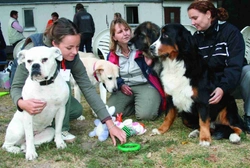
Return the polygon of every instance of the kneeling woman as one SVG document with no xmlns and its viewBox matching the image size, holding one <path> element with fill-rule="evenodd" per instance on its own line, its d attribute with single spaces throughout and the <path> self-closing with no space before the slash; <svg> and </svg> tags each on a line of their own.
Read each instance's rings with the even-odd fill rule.
<svg viewBox="0 0 250 168">
<path fill-rule="evenodd" d="M 119 91 L 111 94 L 107 104 L 110 106 L 115 106 L 117 114 L 123 112 L 123 116 L 128 116 L 134 114 L 138 120 L 154 120 L 158 115 L 160 110 L 164 110 L 165 105 L 164 92 L 159 80 L 158 77 L 152 75 L 152 70 L 149 64 L 152 61 L 145 58 L 140 51 L 128 46 L 128 43 L 131 38 L 131 29 L 126 21 L 122 19 L 116 19 L 111 23 L 110 32 L 111 41 L 110 52 L 107 59 L 120 67 L 120 76 L 118 79 L 118 85 Z"/>
</svg>

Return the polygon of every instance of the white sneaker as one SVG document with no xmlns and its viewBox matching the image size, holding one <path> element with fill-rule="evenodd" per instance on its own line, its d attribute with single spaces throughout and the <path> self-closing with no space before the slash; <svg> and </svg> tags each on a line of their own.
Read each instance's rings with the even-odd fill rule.
<svg viewBox="0 0 250 168">
<path fill-rule="evenodd" d="M 82 114 L 81 116 L 76 119 L 80 121 L 85 120 L 85 118 Z"/>
<path fill-rule="evenodd" d="M 65 142 L 72 143 L 73 143 L 76 137 L 68 132 L 69 131 L 62 131 L 62 138 Z"/>
</svg>

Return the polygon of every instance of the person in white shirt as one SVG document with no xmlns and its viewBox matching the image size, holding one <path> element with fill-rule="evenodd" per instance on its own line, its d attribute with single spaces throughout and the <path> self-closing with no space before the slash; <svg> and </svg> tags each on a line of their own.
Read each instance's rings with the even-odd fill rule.
<svg viewBox="0 0 250 168">
<path fill-rule="evenodd" d="M 17 19 L 18 19 L 18 12 L 14 10 L 13 9 L 10 13 L 10 17 L 8 25 L 8 34 L 9 42 L 14 48 L 18 42 L 25 38 L 23 34 L 23 28 L 19 23 Z"/>
</svg>

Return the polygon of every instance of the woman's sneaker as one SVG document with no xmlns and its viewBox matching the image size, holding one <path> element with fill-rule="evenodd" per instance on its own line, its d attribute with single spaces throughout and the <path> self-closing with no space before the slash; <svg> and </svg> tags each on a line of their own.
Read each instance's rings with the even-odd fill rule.
<svg viewBox="0 0 250 168">
<path fill-rule="evenodd" d="M 69 143 L 73 143 L 74 142 L 76 137 L 68 132 L 69 131 L 62 131 L 62 138 L 65 142 Z"/>
<path fill-rule="evenodd" d="M 85 118 L 82 114 L 81 116 L 76 119 L 80 121 L 85 120 Z"/>
</svg>

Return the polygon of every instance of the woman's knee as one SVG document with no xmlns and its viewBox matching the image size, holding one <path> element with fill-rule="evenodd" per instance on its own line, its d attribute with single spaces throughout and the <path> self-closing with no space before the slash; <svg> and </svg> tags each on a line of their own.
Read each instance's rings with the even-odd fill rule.
<svg viewBox="0 0 250 168">
<path fill-rule="evenodd" d="M 71 102 L 70 106 L 69 115 L 70 120 L 72 120 L 76 119 L 82 115 L 83 115 L 83 107 L 76 99 L 72 99 Z"/>
<path fill-rule="evenodd" d="M 139 120 L 155 120 L 157 118 L 158 114 L 158 109 L 160 109 L 156 107 L 155 109 L 151 110 L 149 110 L 145 109 L 140 111 L 136 111 L 135 115 L 138 121 Z"/>
<path fill-rule="evenodd" d="M 75 114 L 76 118 L 81 117 L 79 116 L 83 115 L 83 107 L 80 103 L 79 106 L 77 106 Z"/>
</svg>

